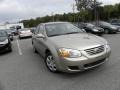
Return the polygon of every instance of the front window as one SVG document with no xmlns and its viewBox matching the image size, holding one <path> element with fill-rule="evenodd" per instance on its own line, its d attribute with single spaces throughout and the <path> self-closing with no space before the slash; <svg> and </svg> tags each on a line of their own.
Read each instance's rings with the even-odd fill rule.
<svg viewBox="0 0 120 90">
<path fill-rule="evenodd" d="M 83 31 L 75 26 L 69 23 L 58 23 L 54 24 L 49 24 L 45 25 L 46 29 L 46 32 L 48 37 L 52 36 L 56 36 L 68 34 L 79 33 L 83 33 Z"/>
</svg>

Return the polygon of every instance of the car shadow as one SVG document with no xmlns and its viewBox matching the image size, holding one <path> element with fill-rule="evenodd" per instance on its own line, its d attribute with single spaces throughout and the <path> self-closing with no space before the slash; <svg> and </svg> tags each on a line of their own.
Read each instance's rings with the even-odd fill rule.
<svg viewBox="0 0 120 90">
<path fill-rule="evenodd" d="M 5 90 L 5 88 L 0 81 L 0 90 Z"/>
<path fill-rule="evenodd" d="M 20 39 L 18 38 L 20 40 L 28 39 L 31 39 L 33 37 L 25 37 Z"/>
<path fill-rule="evenodd" d="M 0 53 L 0 56 L 2 56 L 10 54 L 12 52 L 2 52 L 4 53 Z"/>
</svg>

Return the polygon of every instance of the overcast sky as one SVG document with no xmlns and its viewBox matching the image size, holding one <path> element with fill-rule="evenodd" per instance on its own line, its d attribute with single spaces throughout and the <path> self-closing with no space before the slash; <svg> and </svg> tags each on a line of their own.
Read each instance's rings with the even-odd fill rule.
<svg viewBox="0 0 120 90">
<path fill-rule="evenodd" d="M 64 13 L 72 12 L 72 3 L 74 3 L 74 0 L 0 0 L 0 22 L 2 22 L 11 21 L 9 22 L 17 21 L 25 19 L 33 18 L 37 17 L 41 17 L 47 15 L 51 15 L 51 14 L 53 11 L 55 15 L 57 13 L 59 14 L 63 13 L 66 12 Z M 98 0 L 101 1 L 105 4 L 114 4 L 120 2 L 120 0 Z"/>
</svg>

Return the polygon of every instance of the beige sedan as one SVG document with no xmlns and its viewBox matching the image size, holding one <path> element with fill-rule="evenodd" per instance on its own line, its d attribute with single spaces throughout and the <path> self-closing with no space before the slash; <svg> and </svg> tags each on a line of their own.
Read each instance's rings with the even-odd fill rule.
<svg viewBox="0 0 120 90">
<path fill-rule="evenodd" d="M 39 24 L 36 30 L 35 33 L 32 37 L 32 41 L 33 47 L 34 52 L 36 52 L 40 54 L 44 57 L 45 63 L 48 69 L 53 72 L 61 71 L 66 72 L 77 72 L 82 71 L 99 66 L 109 60 L 109 58 L 111 51 L 110 47 L 107 41 L 104 39 L 98 36 L 92 34 L 88 34 L 84 32 L 80 29 L 73 25 L 67 22 L 53 22 L 49 23 Z"/>
</svg>

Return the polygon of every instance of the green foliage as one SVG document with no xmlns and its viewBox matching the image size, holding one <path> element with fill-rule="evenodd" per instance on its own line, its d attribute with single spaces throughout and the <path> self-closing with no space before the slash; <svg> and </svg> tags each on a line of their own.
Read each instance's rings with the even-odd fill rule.
<svg viewBox="0 0 120 90">
<path fill-rule="evenodd" d="M 80 12 L 76 13 L 71 13 L 65 14 L 67 13 L 61 14 L 57 14 L 53 16 L 48 16 L 48 15 L 44 17 L 37 17 L 36 19 L 24 20 L 20 22 L 23 22 L 25 26 L 26 27 L 36 27 L 38 24 L 48 22 L 52 22 L 53 20 L 56 21 L 60 21 L 75 22 L 79 22 L 77 21 L 82 22 L 86 22 L 95 20 L 94 19 L 94 10 L 90 9 L 88 10 L 81 10 Z M 98 19 L 101 20 L 107 20 L 115 18 L 120 18 L 120 4 L 115 4 L 117 5 L 109 5 L 101 6 L 97 7 L 98 15 Z"/>
</svg>

